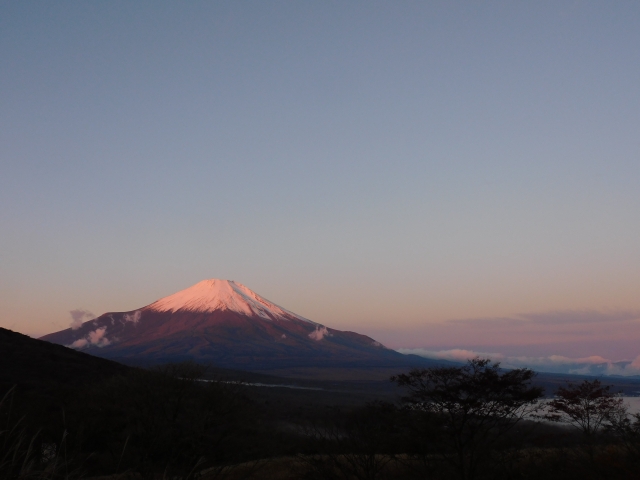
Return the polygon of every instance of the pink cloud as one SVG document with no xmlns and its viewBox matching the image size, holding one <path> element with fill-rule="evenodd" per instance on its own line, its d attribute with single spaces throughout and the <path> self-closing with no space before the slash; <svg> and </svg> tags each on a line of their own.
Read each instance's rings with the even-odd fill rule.
<svg viewBox="0 0 640 480">
<path fill-rule="evenodd" d="M 507 317 L 457 319 L 400 330 L 370 330 L 365 332 L 391 348 L 423 348 L 431 351 L 452 350 L 457 349 L 490 352 L 508 352 L 512 355 L 520 356 L 524 354 L 541 356 L 562 355 L 573 358 L 582 358 L 595 355 L 616 360 L 631 360 L 640 354 L 640 311 L 604 310 L 600 311 L 568 310 L 514 315 Z"/>
</svg>

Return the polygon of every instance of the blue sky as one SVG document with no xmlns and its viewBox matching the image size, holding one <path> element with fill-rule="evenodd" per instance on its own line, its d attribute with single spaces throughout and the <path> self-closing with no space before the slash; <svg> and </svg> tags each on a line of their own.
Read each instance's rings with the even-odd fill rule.
<svg viewBox="0 0 640 480">
<path fill-rule="evenodd" d="M 636 2 L 73 2 L 42 3 L 25 1 L 0 4 L 0 325 L 35 335 L 68 327 L 71 310 L 81 308 L 97 313 L 134 309 L 207 278 L 235 279 L 284 307 L 329 326 L 368 333 L 393 346 L 410 348 L 467 347 L 439 337 L 430 328 L 451 320 L 498 318 L 549 312 L 640 311 L 640 215 L 640 48 L 640 5 Z M 575 356 L 599 355 L 596 329 L 585 343 L 577 339 Z M 637 321 L 626 326 L 626 338 L 640 338 Z"/>
</svg>

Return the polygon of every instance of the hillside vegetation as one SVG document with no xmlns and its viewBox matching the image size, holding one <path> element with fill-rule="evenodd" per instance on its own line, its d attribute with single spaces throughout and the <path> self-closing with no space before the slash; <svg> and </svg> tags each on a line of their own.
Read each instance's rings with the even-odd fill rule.
<svg viewBox="0 0 640 480">
<path fill-rule="evenodd" d="M 438 367 L 399 372 L 377 399 L 367 382 L 298 382 L 247 373 L 234 377 L 234 372 L 211 369 L 194 363 L 171 364 L 144 369 L 125 367 L 71 351 L 58 351 L 52 344 L 54 358 L 79 374 L 46 379 L 41 373 L 7 388 L 4 383 L 0 408 L 0 478 L 80 479 L 97 477 L 126 478 L 384 479 L 389 478 L 458 479 L 633 479 L 640 464 L 640 431 L 638 418 L 628 414 L 610 390 L 593 380 L 563 387 L 552 409 L 537 409 L 542 388 L 533 382 L 535 374 L 527 369 L 504 371 L 487 360 L 476 359 L 461 367 Z M 11 367 L 13 378 L 28 374 L 27 363 L 18 368 Z M 15 337 L 29 347 L 31 340 Z M 278 385 L 265 388 L 251 383 Z"/>
</svg>

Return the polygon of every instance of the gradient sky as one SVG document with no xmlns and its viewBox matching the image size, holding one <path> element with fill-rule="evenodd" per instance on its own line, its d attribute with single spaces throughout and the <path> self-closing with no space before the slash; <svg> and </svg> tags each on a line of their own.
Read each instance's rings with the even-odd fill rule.
<svg viewBox="0 0 640 480">
<path fill-rule="evenodd" d="M 20 2 L 0 2 L 0 325 L 35 336 L 68 327 L 73 308 L 99 313 L 135 309 L 206 278 L 234 279 L 293 312 L 335 328 L 360 331 L 394 348 L 494 348 L 517 353 L 578 356 L 602 355 L 615 360 L 635 358 L 640 352 L 640 7 L 638 1 L 440 2 Z"/>
</svg>

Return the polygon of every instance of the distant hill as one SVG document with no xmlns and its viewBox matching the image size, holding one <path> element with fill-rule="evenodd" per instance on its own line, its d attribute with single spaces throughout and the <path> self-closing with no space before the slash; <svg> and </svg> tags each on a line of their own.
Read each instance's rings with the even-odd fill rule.
<svg viewBox="0 0 640 480">
<path fill-rule="evenodd" d="M 568 385 L 566 383 L 579 384 L 586 380 L 592 381 L 597 378 L 601 381 L 603 385 L 610 385 L 613 393 L 621 393 L 626 396 L 640 396 L 640 380 L 636 376 L 630 377 L 595 375 L 584 375 L 555 373 L 539 372 L 533 382 L 544 388 L 546 396 L 552 396 L 558 387 Z"/>
<path fill-rule="evenodd" d="M 276 371 L 283 374 L 287 371 L 306 369 L 388 369 L 401 370 L 415 366 L 425 366 L 447 363 L 399 353 L 362 334 L 329 328 L 293 313 L 267 300 L 243 285 L 234 281 L 210 279 L 136 310 L 127 312 L 107 313 L 74 329 L 69 329 L 43 336 L 43 340 L 64 345 L 95 355 L 135 364 L 143 364 L 191 360 L 220 367 L 253 371 Z"/>
<path fill-rule="evenodd" d="M 49 394 L 63 387 L 80 387 L 125 371 L 130 368 L 115 362 L 90 355 L 59 345 L 31 338 L 27 336 L 4 328 L 0 328 L 0 397 L 13 385 L 18 385 L 23 393 Z"/>
</svg>

